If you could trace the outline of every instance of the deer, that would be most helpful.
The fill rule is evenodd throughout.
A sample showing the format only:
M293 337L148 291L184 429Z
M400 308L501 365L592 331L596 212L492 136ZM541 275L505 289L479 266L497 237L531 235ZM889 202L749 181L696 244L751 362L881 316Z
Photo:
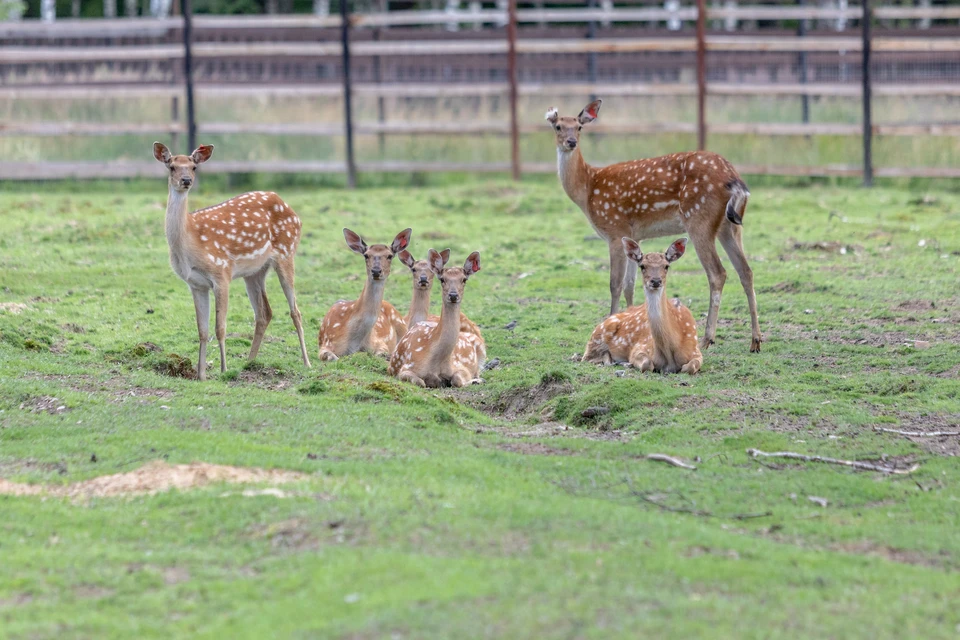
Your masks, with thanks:
M256 358L266 330L272 318L272 311L266 295L266 275L272 267L276 273L290 309L290 315L298 336L304 366L310 367L300 313L296 302L294 257L300 241L302 224L300 218L275 192L251 192L242 194L216 205L188 213L188 193L195 183L198 166L211 158L214 145L201 145L189 155L173 155L165 145L156 141L153 146L154 157L168 168L168 195L165 225L172 269L189 287L193 296L200 344L196 378L206 380L206 351L209 338L210 303L209 293L213 291L215 303L215 334L219 345L220 371L226 372L225 335L229 285L233 279L243 278L254 314L255 328L248 358L250 362Z
M628 307L632 306L637 273L635 264L626 259L620 240L624 236L639 241L661 236L687 233L706 272L710 292L709 307L705 330L700 345L703 350L715 343L719 309L726 273L715 247L718 238L738 274L747 299L751 323L751 352L759 352L763 338L760 330L752 274L742 245L742 223L750 192L734 167L721 155L705 151L686 152L619 163L600 168L585 163L579 144L582 128L597 119L602 101L598 99L588 104L576 117L560 115L555 106L546 111L545 118L555 132L559 178L566 194L582 211L598 235L609 244L611 314L617 313L622 292Z
M639 266L646 303L608 317L594 329L581 361L599 364L628 363L641 371L695 374L700 370L703 358L697 341L696 323L691 311L676 299L668 301L665 293L667 274L670 265L685 253L687 238L681 238L672 243L664 253L641 253L639 242L625 236L621 240L625 256Z
M408 250L402 250L397 257L411 270L413 277L413 296L409 312L403 317L408 331L418 323L427 320L438 323L440 317L429 313L431 292L435 276L428 260L416 260ZM461 311L460 316L460 332L472 333L481 338L479 327ZM442 259L442 265L445 266L449 259L450 248L439 252Z
M396 346L398 339L406 333L406 324L395 307L383 299L385 285L391 271L391 262L394 256L408 245L413 231L409 227L396 236L390 245L376 244L368 246L361 236L344 227L343 232L347 247L364 257L367 277L360 297L354 301L341 300L334 304L322 319L318 339L320 360L325 361L334 361L341 357L361 351L388 358Z
M442 288L443 304L439 322L427 320L415 324L401 339L391 357L388 373L402 381L409 382L421 387L437 388L445 386L462 387L478 380L480 370L486 358L485 343L479 333L463 332L461 325L461 307L465 285L469 277L480 270L480 256L478 252L470 253L462 267L445 268L443 258L439 252L429 249L427 261L434 275L439 278Z

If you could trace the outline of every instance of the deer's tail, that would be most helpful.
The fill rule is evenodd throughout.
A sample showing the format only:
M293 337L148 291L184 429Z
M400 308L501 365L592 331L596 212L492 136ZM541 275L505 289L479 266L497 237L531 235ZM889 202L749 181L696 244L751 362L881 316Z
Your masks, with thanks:
M744 212L750 193L745 183L739 178L734 178L726 185L730 196L726 206L726 217L732 223L738 225L742 225Z

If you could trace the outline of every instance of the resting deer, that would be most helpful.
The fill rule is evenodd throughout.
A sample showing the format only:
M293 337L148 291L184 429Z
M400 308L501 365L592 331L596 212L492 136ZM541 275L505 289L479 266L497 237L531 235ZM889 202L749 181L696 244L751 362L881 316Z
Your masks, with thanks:
M626 256L640 266L646 303L608 317L596 327L588 343L582 361L600 364L627 362L642 371L697 374L702 364L702 355L697 343L696 324L691 311L676 299L668 301L665 292L667 274L670 264L680 258L685 251L686 237L675 241L664 254L656 253L642 254L638 242L624 236L621 243Z
M291 317L298 335L304 365L310 367L294 285L295 272L294 257L301 237L301 221L295 213L275 192L246 193L214 206L188 213L188 193L195 180L198 165L209 160L214 149L213 145L201 145L190 155L172 155L165 144L154 142L154 157L168 168L168 197L166 217L166 234L169 246L171 264L176 274L187 283L193 294L200 342L197 375L200 380L206 379L206 351L209 334L210 303L209 292L213 290L215 301L215 331L219 346L221 372L225 371L225 333L229 286L232 279L243 277L255 317L255 331L248 358L252 361L256 357L272 314L266 294L265 278L271 266L275 270L289 305Z
M340 357L360 351L388 357L393 352L398 340L406 331L406 324L394 306L383 300L385 284L390 273L392 258L409 244L412 230L408 228L397 235L390 246L379 244L368 246L359 235L344 227L343 232L348 248L365 257L367 278L360 298L355 301L340 301L332 306L322 320L318 338L320 359L326 361L336 360Z
M413 295L410 310L404 319L408 331L418 323L427 320L438 323L440 317L429 313L431 291L435 275L427 260L416 260L406 249L398 254L399 259L410 268L413 276ZM461 312L460 317L460 332L472 333L481 338L479 327ZM450 257L450 250L446 249L438 253L441 257L443 266L445 266Z
M444 268L444 260L440 253L431 248L427 260L433 273L439 278L442 287L443 305L439 323L428 320L417 323L402 338L392 356L388 370L389 374L422 387L465 386L477 378L486 357L485 344L480 334L462 332L460 306L462 302L465 283L472 274L480 270L480 259L478 251L471 253L463 267Z
M546 118L555 131L559 178L566 193L582 210L595 230L609 244L611 313L617 313L622 291L628 306L632 306L637 267L625 259L620 239L626 237L638 240L688 232L707 275L710 291L709 311L701 347L706 348L714 343L722 290L727 275L714 245L718 238L738 274L747 297L751 321L751 352L760 352L761 339L752 274L742 246L742 223L749 192L733 166L721 156L706 151L678 153L655 158L635 160L598 168L590 166L584 161L579 144L582 127L597 119L601 101L597 100L587 105L577 117L560 117L556 108L546 111Z

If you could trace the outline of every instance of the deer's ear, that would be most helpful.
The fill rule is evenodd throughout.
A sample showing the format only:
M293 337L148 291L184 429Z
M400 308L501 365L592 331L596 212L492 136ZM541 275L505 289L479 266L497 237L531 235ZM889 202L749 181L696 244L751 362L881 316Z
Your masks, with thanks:
M445 266L449 260L451 252L449 248L443 250L439 252L443 262L444 267Z
M626 256L638 263L641 261L643 255L639 243L632 239L627 237L623 237L622 242Z
M191 155L191 159L198 164L205 162L211 157L214 149L214 145L200 145Z
M429 249L427 260L432 271L438 276L442 273L444 262L442 255L434 249Z
M163 144L159 142L155 142L153 146L153 150L154 156L158 161L165 163L169 163L172 158L172 156L168 148Z
M415 262L414 258L407 250L401 250L397 255L400 261L408 267L413 269Z
M557 124L559 117L558 111L556 107L552 107L548 109L545 115L545 118L552 126Z
M469 255L464 264L463 270L467 277L480 270L481 270L480 259L480 253L475 251Z
M396 236L391 245L391 251L396 254L407 247L411 238L412 230L411 228L407 228Z
M359 235L352 231L344 227L343 232L348 247L355 252L364 256L367 250L367 245Z
M687 239L685 237L677 240L669 247L665 253L666 260L669 262L673 262L684 255Z
M602 99L597 99L586 106L581 112L578 117L578 121L582 124L587 124L597 119L600 107L602 103Z

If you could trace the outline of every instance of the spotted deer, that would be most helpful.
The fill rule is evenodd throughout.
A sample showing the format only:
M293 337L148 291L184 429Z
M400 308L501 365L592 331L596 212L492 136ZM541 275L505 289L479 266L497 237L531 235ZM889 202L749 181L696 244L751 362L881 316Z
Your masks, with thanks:
M154 142L154 157L168 168L168 197L165 223L171 264L176 274L188 284L193 295L200 342L197 375L201 381L206 379L206 352L209 335L210 304L209 293L213 291L215 302L215 332L219 347L221 372L225 371L225 333L229 285L234 278L243 277L255 317L255 332L248 357L251 361L256 358L267 327L272 319L272 311L266 295L266 276L271 267L275 270L288 303L300 344L303 363L309 367L300 311L297 306L294 284L295 274L294 258L301 236L301 219L275 192L246 193L211 207L188 213L188 193L195 182L198 165L208 161L215 147L201 144L191 155L173 155L164 144Z
M686 238L677 239L664 253L641 253L639 243L624 236L622 246L626 256L640 268L645 299L644 304L610 316L597 326L588 342L582 360L586 362L605 364L628 362L642 371L696 374L702 365L702 356L697 340L695 320L690 310L677 299L667 300L665 290L668 269L671 263L683 256L686 245Z
M561 117L555 107L546 111L546 118L555 132L560 181L566 193L583 212L597 233L609 244L611 314L617 313L621 292L625 296L628 307L632 305L637 272L636 265L626 260L620 238L628 237L638 241L666 235L688 233L706 273L710 291L709 309L701 347L706 348L715 342L720 301L726 275L715 246L718 238L738 274L747 298L751 322L751 352L760 352L761 339L752 272L742 246L742 222L749 194L747 187L735 169L726 159L712 152L701 151L680 153L619 163L600 168L588 165L583 158L579 144L582 127L597 120L601 99L587 105L576 117Z
M486 356L485 343L479 333L467 333L461 330L461 306L465 284L470 276L480 270L480 257L478 252L471 253L466 260L463 267L444 268L444 260L440 253L431 248L427 260L431 269L441 282L443 306L439 322L428 320L417 323L400 340L391 358L388 373L403 381L407 381L422 387L464 386L477 379Z
M409 227L398 234L390 245L376 244L368 246L359 235L344 227L343 232L348 247L365 258L367 276L360 298L355 301L341 300L332 306L322 320L318 338L320 359L326 361L336 360L340 357L362 351L389 358L401 336L406 332L406 324L394 306L383 299L385 284L390 273L392 258L409 244L412 231Z
M402 250L397 257L411 270L413 277L413 296L409 312L404 318L405 323L408 331L418 323L427 320L438 323L440 317L429 313L431 292L435 275L427 260L416 260L408 250ZM465 315L461 311L460 316L460 332L472 333L481 338L479 327ZM439 253L442 259L442 265L445 266L450 257L450 249L445 249Z

